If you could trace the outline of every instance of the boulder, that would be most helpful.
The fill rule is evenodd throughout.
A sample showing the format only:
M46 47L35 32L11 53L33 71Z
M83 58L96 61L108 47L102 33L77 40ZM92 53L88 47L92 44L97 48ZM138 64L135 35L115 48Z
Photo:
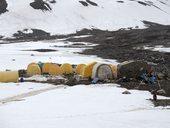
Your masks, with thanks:
M132 94L128 91L124 91L124 92L121 93L123 94Z
M141 76L145 70L147 70L151 69L151 65L147 64L147 62L141 61L126 61L120 64L118 64L117 69L118 72L117 77L120 78L126 77L127 78L137 78L141 77Z

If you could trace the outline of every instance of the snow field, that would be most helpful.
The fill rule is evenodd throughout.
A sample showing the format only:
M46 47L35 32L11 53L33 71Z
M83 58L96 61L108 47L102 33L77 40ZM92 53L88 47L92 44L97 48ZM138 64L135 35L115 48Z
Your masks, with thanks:
M153 127L158 128L162 127L165 128L169 127L170 123L169 119L170 115L169 111L161 107L154 108L152 103L148 99L152 97L150 93L141 91L132 90L129 92L133 93L129 95L120 94L127 89L125 89L116 87L119 85L109 84L103 85L90 85L88 86L82 85L71 87L57 89L40 94L36 96L27 98L23 101L10 103L6 105L1 106L0 113L2 115L0 118L0 126L3 128L17 128L18 126L28 128L47 128L45 127L52 128L59 127L63 128L70 127L84 127L82 128L92 127L96 128L100 127L102 128L117 127L121 128L124 127L131 128L129 127L148 128ZM163 98L162 96L157 98Z

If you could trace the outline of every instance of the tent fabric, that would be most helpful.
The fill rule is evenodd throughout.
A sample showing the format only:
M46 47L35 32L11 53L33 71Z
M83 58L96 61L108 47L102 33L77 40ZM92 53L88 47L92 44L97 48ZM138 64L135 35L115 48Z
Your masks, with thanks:
M60 67L56 64L51 64L49 68L49 75L61 75L62 73Z
M87 65L83 64L79 64L77 65L75 70L76 74L81 75L82 75L82 72L83 68Z
M38 64L41 70L41 72L44 64L45 63L40 62L38 62Z
M18 82L19 76L19 75L18 71L1 71L0 74L0 82L5 82L3 83L12 82Z
M92 74L93 66L98 62L92 62L88 64L83 68L82 75L83 78L88 78L92 76Z
M38 64L32 63L28 65L27 70L27 75L30 76L37 75L41 75L41 70Z
M34 62L33 62L28 65L28 66L34 64L38 64Z
M92 73L92 79L97 78L101 79L99 80L112 79L113 78L112 67L111 69L110 65L98 63L96 63L93 68Z
M73 69L71 65L67 63L64 64L63 63L60 67L62 75L63 74L72 74L73 73Z
M44 63L42 67L42 73L45 74L49 74L50 66L53 64L51 63Z
M115 65L111 64L110 66L112 70L113 77L116 78L117 78L117 65Z

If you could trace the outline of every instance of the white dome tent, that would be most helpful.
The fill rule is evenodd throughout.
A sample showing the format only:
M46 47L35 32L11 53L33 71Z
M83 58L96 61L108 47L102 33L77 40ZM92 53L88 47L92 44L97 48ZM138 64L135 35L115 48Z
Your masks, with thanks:
M97 78L101 79L99 80L112 79L113 77L112 70L110 66L106 64L96 63L93 68L92 75L92 79Z

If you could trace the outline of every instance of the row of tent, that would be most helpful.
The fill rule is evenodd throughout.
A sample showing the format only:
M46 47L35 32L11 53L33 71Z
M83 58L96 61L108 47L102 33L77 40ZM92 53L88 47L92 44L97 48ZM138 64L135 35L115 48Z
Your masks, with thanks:
M27 67L27 76L30 77L36 75L40 75L47 74L53 76L60 75L64 75L73 74L82 76L82 78L87 78L96 79L94 78L104 79L123 78L123 77L130 78L135 78L140 77L145 70L150 70L151 68L151 66L145 62L141 61L127 61L117 65L105 64L98 63L96 62L92 62L88 64L79 64L75 66L71 66L73 65L67 63L60 65L53 63L30 63ZM0 71L0 82L18 82L19 76L19 75L18 71Z
M102 79L111 79L117 75L117 67L116 65L100 64L102 63L92 62L88 64L79 64L75 66L75 67L68 63L65 63L59 66L58 64L52 63L32 63L28 65L27 70L27 75L30 76L37 75L46 74L54 76L59 75L66 75L76 73L74 74L80 75L84 78L92 78L92 79L96 77L100 77Z
M70 65L72 64L66 63L60 65L53 63L31 63L27 66L27 70L26 70L28 78L29 77L36 75L41 75L45 74L53 76L61 75L65 75L74 74L82 76L82 78L89 78L93 79L96 77L100 78L101 79L112 79L112 78L117 76L117 67L116 65L100 64L102 63L92 62L88 64L79 64L75 66ZM0 82L18 82L19 76L19 75L18 71L0 71Z

